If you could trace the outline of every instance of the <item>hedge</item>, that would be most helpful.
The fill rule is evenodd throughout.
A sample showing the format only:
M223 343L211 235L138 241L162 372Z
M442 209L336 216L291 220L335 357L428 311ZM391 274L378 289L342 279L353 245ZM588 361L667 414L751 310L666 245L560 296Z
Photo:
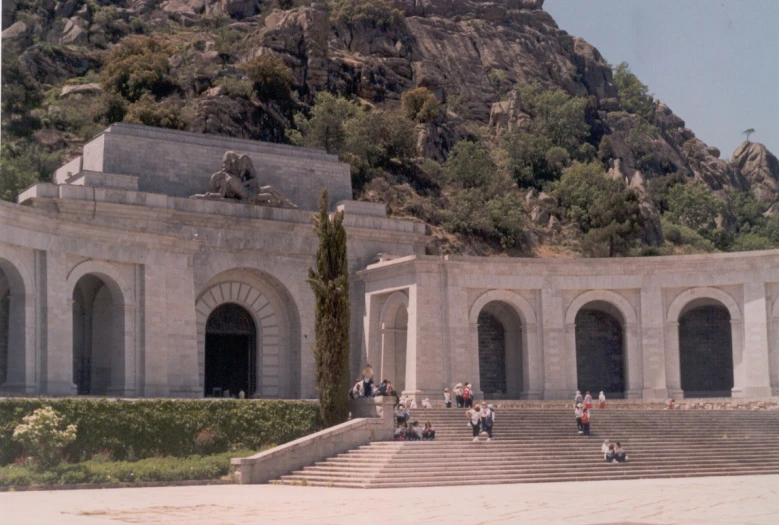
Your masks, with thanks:
M43 406L51 406L63 417L66 424L76 423L78 427L76 440L65 449L65 458L72 462L91 459L93 455L107 451L117 460L129 459L134 460L157 456L186 457L202 450L196 450L196 438L205 428L213 431L208 453L218 453L243 447L256 450L269 444L281 444L322 429L318 404L306 401L261 400L119 400L70 398L54 399L35 399L7 398L0 400L0 465L5 465L24 455L21 446L12 439L14 429L26 415Z
M218 479L228 474L231 470L230 459L250 454L250 450L241 450L233 453L225 453L203 457L195 456L184 458L148 458L134 462L120 461L116 462L90 461L75 464L65 463L45 472L38 472L21 465L10 465L0 468L0 486L17 486L59 484L171 481Z

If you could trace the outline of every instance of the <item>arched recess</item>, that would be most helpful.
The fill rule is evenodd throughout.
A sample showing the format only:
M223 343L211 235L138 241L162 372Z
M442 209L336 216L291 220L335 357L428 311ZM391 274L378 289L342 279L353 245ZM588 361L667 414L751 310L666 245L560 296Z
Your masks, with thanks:
M3 252L0 258L0 390L18 393L34 393L38 391L37 378L37 359L35 347L35 294L33 278L21 258L13 249L3 246Z
M583 305L576 314L575 321L576 364L577 374L577 389L583 392L590 391L594 394L603 390L609 398L623 398L626 390L625 371L625 342L626 338L624 333L625 321L620 311L610 303L603 301L593 301Z
M682 317L694 310L706 307L718 307L722 309L723 314L718 316L716 321L720 327L729 319L730 329L730 346L732 358L733 382L732 395L739 395L745 385L746 381L743 372L743 325L741 311L737 302L731 295L720 289L712 287L699 287L686 290L678 295L670 304L666 316L666 372L670 396L680 398L685 396L682 381L682 356L680 350L680 333ZM728 332L724 328L717 337L721 337ZM706 395L705 392L697 391L691 395Z
M75 285L72 296L73 302L73 380L77 387L77 393L87 395L123 395L125 390L124 301L121 289L108 278L88 274L81 277Z
M615 330L614 322L619 323L623 350L624 390L622 394L625 398L640 398L643 387L643 378L641 374L643 366L639 335L638 316L631 303L622 295L612 290L591 290L582 293L573 300L567 309L565 314L567 356L570 374L568 378L571 390L577 389L579 380L579 372L577 364L577 318L582 310L591 307L593 312L591 321L604 328L612 326L611 330ZM595 388L599 385L589 385L584 388Z
M543 363L538 344L536 317L534 309L528 301L516 292L505 290L490 290L477 297L469 309L469 323L470 329L469 342L471 362L471 373L467 376L472 378L473 387L478 392L482 392L481 377L479 319L485 320L482 327L482 342L490 338L485 335L487 322L502 334L503 340L502 348L504 353L506 398L538 399L542 396L544 379L543 374ZM484 350L481 351L482 361L486 363ZM494 392L485 392L485 395L494 395ZM495 326L496 322L500 325L500 329Z
M206 328L204 392L206 396L220 397L224 395L235 396L243 392L248 397L254 397L257 391L257 357L256 353L257 335L256 325L250 313L242 306L228 302L217 307L210 314L206 322Z
M117 267L104 261L87 260L74 267L66 278L66 290L72 302L67 312L67 326L71 328L71 351L72 373L71 377L74 393L128 397L134 396L138 381L136 364L134 291L128 284Z
M398 392L403 392L406 387L408 335L408 312L409 298L405 293L398 291L391 294L386 301L380 315L381 351L381 362L378 367L380 380L387 379L393 384L393 388Z
M299 317L296 305L282 284L270 275L255 269L240 268L223 272L211 279L198 295L196 301L196 315L200 388L205 388L206 324L209 316L218 307L227 303L233 303L242 307L252 316L256 329L256 397L273 398L296 398L300 396L300 338Z

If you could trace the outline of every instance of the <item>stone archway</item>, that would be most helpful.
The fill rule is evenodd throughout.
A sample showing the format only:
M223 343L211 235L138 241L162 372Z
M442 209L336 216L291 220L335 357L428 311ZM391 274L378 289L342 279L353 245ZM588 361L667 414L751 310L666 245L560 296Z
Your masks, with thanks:
M720 289L711 287L691 288L679 294L670 304L666 318L666 365L669 396L677 398L685 397L685 386L692 388L691 392L693 396L726 395L725 382L732 382L731 395L737 395L745 387L746 379L739 373L737 363L742 363L743 343L743 325L741 311L737 302L726 292ZM699 363L705 354L716 355L719 361L726 364L725 375L716 380L714 376L706 377L703 382L690 381L696 370L702 371L706 366ZM697 348L689 344L695 337L695 331L702 338L701 327L706 325L717 326L716 349L708 344L708 339L701 341ZM729 341L721 341L723 337L729 337ZM680 347L683 341L686 348Z
M124 306L124 297L118 285L105 277L99 277L90 273L79 278L74 287L72 297L73 379L79 395L125 395L127 391L125 367L126 362Z
M571 390L575 390L579 384L577 332L580 340L587 335L583 332L584 326L578 326L579 321L602 332L603 341L611 341L612 351L599 356L603 363L610 366L597 377L592 377L592 381L605 383L601 385L588 385L583 388L588 389L622 384L621 395L626 398L640 398L643 387L643 362L639 334L638 317L633 306L623 295L611 290L590 290L578 295L568 307L565 318L567 359L569 373L568 380ZM622 375L621 381L613 382L609 377ZM621 340L621 358L620 353L614 343ZM579 316L580 311L587 312L589 307L590 312ZM621 392L614 392L618 397Z
M3 246L3 255L0 259L0 390L18 393L33 393L38 391L37 376L38 371L35 338L35 303L34 282L31 275L14 250Z
M217 276L205 287L196 300L196 318L197 330L199 382L201 389L205 389L206 343L206 326L209 317L214 310L227 303L232 303L241 307L250 315L256 329L255 344L256 396L266 398L295 398L299 396L300 356L299 330L296 323L296 311L290 301L277 291L278 287L264 279L251 269L227 271Z
M217 307L210 314L206 320L204 382L204 395L216 397L224 396L234 397L243 392L246 397L253 397L257 390L258 365L256 352L257 332L255 323L250 313L240 305L228 302Z
M379 381L386 379L393 383L393 388L398 392L402 392L406 389L407 379L408 320L408 310L409 300L407 295L402 292L395 292L387 300L380 315L381 345L381 362L379 366Z
M472 371L470 375L474 389L490 397L495 396L497 390L501 390L506 398L539 399L543 396L543 358L537 345L538 337L535 310L527 300L516 292L505 290L490 290L478 296L469 309L469 319L470 333L469 340ZM489 373L484 377L487 381L486 387L493 392L484 391L482 383L482 366L486 366L493 370L492 375L500 374L496 377L490 377Z
M588 391L596 395L598 391L604 391L609 398L623 398L626 389L625 372L625 338L624 331L625 321L618 309L609 303L602 301L592 301L582 306L577 313L575 319L577 389L583 392Z

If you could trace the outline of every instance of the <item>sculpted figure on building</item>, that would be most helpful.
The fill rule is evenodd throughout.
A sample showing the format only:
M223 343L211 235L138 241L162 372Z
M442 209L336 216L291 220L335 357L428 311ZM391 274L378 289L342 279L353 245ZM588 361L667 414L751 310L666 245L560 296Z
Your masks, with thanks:
M232 151L226 151L223 157L221 170L211 175L210 182L212 191L203 195L195 195L196 198L223 199L234 199L254 204L273 207L296 209L297 206L285 198L280 192L270 185L260 186L256 171L249 156Z

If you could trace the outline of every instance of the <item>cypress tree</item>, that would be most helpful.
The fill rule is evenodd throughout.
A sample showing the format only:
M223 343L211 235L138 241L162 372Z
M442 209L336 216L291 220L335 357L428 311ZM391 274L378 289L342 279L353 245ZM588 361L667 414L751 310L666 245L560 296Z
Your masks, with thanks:
M349 333L350 315L348 291L348 269L346 239L346 234L343 224L343 212L336 212L331 221L328 212L328 198L327 191L323 190L320 199L320 209L318 215L312 215L314 230L320 240L316 255L316 269L310 268L308 281L315 295L315 342L314 353L316 364L316 378L322 418L327 427L346 421L349 413L348 401L349 379Z

